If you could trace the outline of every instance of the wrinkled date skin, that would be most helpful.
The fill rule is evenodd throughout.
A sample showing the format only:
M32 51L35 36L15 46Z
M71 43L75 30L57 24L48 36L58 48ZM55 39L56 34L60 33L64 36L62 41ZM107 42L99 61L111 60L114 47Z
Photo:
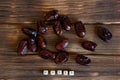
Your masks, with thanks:
M55 33L56 34L60 36L62 35L63 31L61 24L59 20L56 20L53 26L53 29Z
M45 21L52 21L57 19L59 15L58 10L52 10L48 12L45 16Z
M109 42L109 41L112 37L112 33L106 28L102 27L98 27L97 32L98 35L103 41L108 42Z
M98 45L94 42L90 41L84 41L82 44L82 46L83 48L91 51L95 51L95 49L97 46Z
M79 55L76 56L76 63L83 65L89 65L87 64L91 63L91 59L90 59L87 57L79 54Z
M59 51L55 58L55 63L57 64L61 64L68 61L69 55L69 53L64 51L60 51L60 53Z
M44 49L40 51L39 54L42 58L47 59L55 60L53 59L55 59L55 55L57 54L55 54L51 51Z
M38 35L37 38L37 42L39 46L41 49L45 49L47 47L47 43L44 37L40 35Z
M22 39L24 40L21 40L18 46L17 53L18 51L18 55L26 55L28 51L28 43L27 39Z
M69 31L71 28L71 22L68 16L61 15L59 18L61 20L61 24L64 30Z
M84 24L80 21L78 23L77 21L74 25L74 26L76 33L78 36L83 38L86 34L86 32Z
M30 38L29 40L28 38L28 47L31 52L36 52L37 51L37 47L36 40L34 38Z
M39 21L38 23L37 21L37 28L39 33L44 34L48 31L48 29L44 22L43 21Z
M60 51L61 50L62 50L68 46L69 42L67 38L62 39L61 41L56 44L55 48Z
M36 37L37 35L37 31L35 29L31 28L22 28L23 33L29 36L30 37Z

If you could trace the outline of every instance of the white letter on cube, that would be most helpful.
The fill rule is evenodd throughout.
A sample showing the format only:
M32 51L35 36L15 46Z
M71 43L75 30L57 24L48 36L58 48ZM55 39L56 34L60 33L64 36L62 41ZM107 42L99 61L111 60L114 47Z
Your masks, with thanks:
M69 71L69 76L74 76L74 71Z
M43 73L43 75L48 75L48 70L44 70Z
M50 75L55 75L55 73L56 75L55 70L51 70L50 73Z
M62 70L57 70L57 75L62 75Z
M67 76L68 75L68 71L66 69L64 72L63 70L63 75Z

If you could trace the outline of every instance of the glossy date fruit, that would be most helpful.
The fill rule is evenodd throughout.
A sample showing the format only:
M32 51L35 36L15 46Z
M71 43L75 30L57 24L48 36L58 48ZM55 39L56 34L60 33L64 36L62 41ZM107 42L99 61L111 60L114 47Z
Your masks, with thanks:
M42 58L47 59L49 59L54 60L55 58L56 53L55 55L52 51L44 49L40 51L39 54Z
M45 17L45 21L49 21L56 20L57 19L59 15L58 10L53 10L49 11L48 13L46 13Z
M43 21L39 21L38 23L37 21L37 28L39 33L44 34L48 31L48 29L44 22Z
M31 28L22 28L23 33L29 36L30 37L36 37L37 35L37 31L35 29Z
M28 39L28 49L32 52L36 52L37 50L37 46L35 38L32 38Z
M87 57L83 55L79 55L81 54L77 55L75 61L76 59L76 63L83 65L89 65L87 64L91 63L91 59L90 59Z
M78 36L83 38L86 34L86 32L84 24L80 21L78 23L77 21L74 25L74 26L76 33Z
M55 63L57 64L61 64L66 62L67 60L68 62L69 57L69 53L65 51L62 51L58 52L58 53L55 58Z
M69 43L68 38L64 38L57 43L56 44L55 48L60 51L61 50L65 49L68 45Z
M98 27L97 32L97 34L103 41L108 42L109 42L109 41L112 37L112 33L106 28L102 27Z
M62 14L59 18L61 22L61 24L64 30L69 31L71 28L71 21L68 16L63 15Z
M95 51L95 49L97 46L98 45L94 42L90 41L84 41L82 44L82 46L83 48L91 51Z
M59 20L56 20L53 26L53 29L55 33L56 34L60 36L62 35L63 31L61 24Z
M17 51L18 55L26 55L28 51L28 43L27 39L24 39L20 41L18 46Z
M37 38L37 42L39 46L41 49L45 49L47 47L47 43L45 39L42 35L38 35Z
M30 38L21 40L18 46L17 51L18 55L32 55L30 54L32 53L27 53L28 51L29 50L33 52L38 52L38 54L32 54L33 55L38 55L42 58L47 59L54 61L54 63L59 64L61 64L67 62L69 58L69 53L65 51L65 48L68 47L69 43L70 42L68 38L62 37L61 38L61 34L63 37L64 33L63 35L64 30L66 32L71 30L73 25L77 36L81 38L82 38L85 37L86 33L86 29L84 23L83 25L82 21L78 21L73 24L68 16L63 14L64 15L59 14L58 10L54 10L56 9L50 11L45 14L44 19L37 21L37 26L36 24L37 29L31 28L29 27L25 28L27 27L22 28L22 32L28 36ZM53 29L55 34L58 36L56 37L60 37L58 42L56 43L54 47L58 52L54 52L47 49L47 43L45 37L43 35L47 32L49 27L47 26L52 26ZM99 27L95 30L98 32L96 32L100 39L101 39L106 42L107 42L112 39L112 34L107 28L101 27ZM95 51L97 44L95 42L89 41L84 41L81 39L81 46L85 49L91 51ZM77 63L81 65L89 65L90 62L91 64L91 59L83 55L79 54L78 54L75 59L76 63ZM47 41L51 41L50 39L54 38L54 36L50 34L48 39L47 40ZM95 25L103 25L100 23L95 23ZM73 35L69 34L70 39ZM74 46L73 44L73 48L75 48ZM75 42L74 40L73 42ZM71 53L73 53L72 51ZM44 63L43 61L42 63Z

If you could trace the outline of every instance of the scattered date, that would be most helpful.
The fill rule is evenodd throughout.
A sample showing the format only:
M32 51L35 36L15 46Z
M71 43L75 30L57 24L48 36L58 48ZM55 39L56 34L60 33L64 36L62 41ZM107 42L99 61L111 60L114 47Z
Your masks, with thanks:
M55 47L58 51L60 51L66 48L67 47L69 43L68 38L64 38L58 42Z
M87 57L83 55L80 55L80 54L76 56L76 63L83 65L88 65L91 61L92 60Z
M46 39L41 35L38 35L37 38L38 46L42 49L46 49L47 45Z
M69 17L64 15L60 15L59 19L61 22L62 28L67 31L70 31L71 29L71 21Z
M98 45L94 42L90 41L84 41L82 44L82 46L83 48L91 51L95 51L95 49L97 46Z
M18 55L27 55L28 50L32 51L30 52L35 52L39 51L38 55L42 58L44 59L48 59L52 60L57 64L61 64L67 62L69 58L69 52L65 51L65 48L67 48L69 43L69 39L67 38L61 38L61 35L62 37L64 31L70 31L72 27L73 26L77 36L81 38L84 38L86 34L86 32L85 25L81 22L83 21L78 21L73 24L75 25L72 25L72 23L69 17L65 15L60 15L58 11L58 10L54 10L56 9L50 11L45 14L44 19L37 22L37 29L32 29L34 28L28 27L22 28L22 32L30 38L24 39L22 39L19 43L17 50ZM50 25L50 24L52 25L54 33L59 37L62 39L56 43L55 48L57 51L58 52L54 52L52 51L47 49L47 41L49 41L50 40L46 40L44 36L48 31L48 27L46 27ZM108 42L112 37L112 33L106 28L102 27L98 27L96 32L100 39L101 39L106 42ZM91 59L83 55L79 54L78 53L75 59L76 63L77 63L81 65L89 65L87 64L91 63ZM84 49L91 51L95 51L96 47L97 47L97 43L90 41L83 41L81 44Z
M44 34L48 31L47 24L46 26L45 22L41 21L38 21L37 24L37 29L40 34Z
M55 53L49 50L45 49L44 49L40 51L39 54L42 58L47 59L49 59L54 60L55 58L56 53L55 55Z
M98 27L97 32L98 35L103 41L108 42L109 42L112 37L112 33L106 28L102 27Z
M69 57L69 53L65 51L62 51L58 52L58 53L55 58L55 63L57 64L61 64L66 62L67 60L68 62Z
M56 35L61 36L63 33L63 31L60 20L56 20L53 26L53 29Z
M32 38L28 39L28 47L31 52L36 52L37 50L37 46L35 38Z
M74 25L74 26L76 33L78 36L83 38L86 34L86 32L84 24L80 21L78 23L77 21Z
M46 14L44 18L45 18L45 21L51 21L56 20L59 16L58 10L52 10L47 13Z
M37 31L34 29L29 27L27 28L22 28L23 33L29 36L30 37L36 37L37 35Z
M26 55L28 50L28 43L27 39L22 39L19 43L17 50L18 54L21 55Z

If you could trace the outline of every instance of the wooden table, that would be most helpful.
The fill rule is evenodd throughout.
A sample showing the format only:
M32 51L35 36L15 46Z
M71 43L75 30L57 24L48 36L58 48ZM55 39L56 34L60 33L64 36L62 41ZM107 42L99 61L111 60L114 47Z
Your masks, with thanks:
M118 0L0 0L0 80L120 80L120 27L120 1ZM27 26L31 26L35 28L36 26L35 22L38 20L42 19L42 17L44 13L52 9L56 9L60 11L61 14L65 14L69 16L73 22L75 21L82 20L85 25L87 32L87 34L84 39L93 41L97 43L98 45L95 52L88 51L82 48L80 42L82 39L76 36L74 29L74 28L69 32L64 32L64 36L70 39L70 43L69 45L65 50L71 53L70 55L70 59L65 63L61 65L57 65L52 61L43 59L36 55L24 56L18 56L16 52L16 50L19 41L28 36L24 35L21 31L21 28ZM97 35L95 33L95 27L97 27L98 26L103 26L107 28L112 32L113 36L113 37L110 42L111 43L106 43L99 39ZM41 71L45 69L54 70L62 69L60 70L74 70L75 72L75 76L56 76L58 75L52 76L51 75L45 76L41 73L43 72ZM54 33L51 26L50 28L49 26L49 30L48 32L45 36L46 39L48 44L48 49L55 51L55 50L54 46L58 38ZM91 58L92 62L89 66L84 66L76 64L74 59L76 55L77 54L83 54L90 58ZM103 23L101 24L95 24L97 23ZM36 54L38 53L34 53L32 54Z

